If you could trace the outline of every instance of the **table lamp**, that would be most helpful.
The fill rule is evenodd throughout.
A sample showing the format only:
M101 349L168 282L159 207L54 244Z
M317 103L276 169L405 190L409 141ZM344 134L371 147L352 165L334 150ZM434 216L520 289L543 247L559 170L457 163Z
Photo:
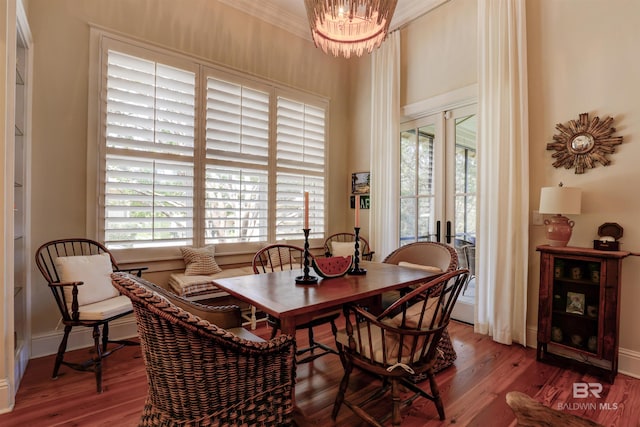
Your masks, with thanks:
M548 243L551 246L566 246L571 237L573 227L575 223L562 214L580 214L581 210L581 192L580 188L564 187L561 182L558 187L543 187L541 191L539 211L542 214L553 214L554 216L544 221L546 228Z

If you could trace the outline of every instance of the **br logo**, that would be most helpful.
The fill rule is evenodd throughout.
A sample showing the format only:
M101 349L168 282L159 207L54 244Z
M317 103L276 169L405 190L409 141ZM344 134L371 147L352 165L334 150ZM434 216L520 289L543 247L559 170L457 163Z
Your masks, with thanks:
M578 382L573 384L573 398L587 398L591 396L597 398L601 398L600 393L602 392L603 388L602 384L598 383L590 383Z

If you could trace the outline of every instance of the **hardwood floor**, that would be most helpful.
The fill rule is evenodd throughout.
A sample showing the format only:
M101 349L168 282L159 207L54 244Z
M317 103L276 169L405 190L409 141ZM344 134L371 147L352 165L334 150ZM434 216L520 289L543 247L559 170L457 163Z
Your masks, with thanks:
M583 372L563 369L536 361L534 349L497 344L488 337L474 334L471 326L452 321L450 332L458 357L454 365L437 375L447 418L444 422L439 422L434 405L424 399L419 399L403 412L403 427L462 426L493 427L516 426L515 417L505 402L505 393L514 390L523 392L550 407L589 418L608 427L640 427L640 380L618 374L614 386ZM77 372L63 366L61 376L55 381L50 379L54 356L31 360L17 395L14 412L0 416L0 426L133 426L137 424L147 391L146 376L139 349L133 346L114 353L104 364L104 393L96 394L94 374ZM296 402L309 421L308 425L331 426L330 414L342 371L338 356L330 355L297 367ZM600 398L572 398L573 384L577 382L599 382L604 386ZM348 394L363 394L379 385L374 379L359 373L352 376ZM335 426L365 426L350 410L343 405ZM332 345L333 339L327 326L316 333L317 338ZM270 333L264 325L254 332L264 337ZM80 360L86 357L87 349L72 352ZM384 413L388 407L382 402L374 408ZM305 334L301 332L298 336L301 341Z

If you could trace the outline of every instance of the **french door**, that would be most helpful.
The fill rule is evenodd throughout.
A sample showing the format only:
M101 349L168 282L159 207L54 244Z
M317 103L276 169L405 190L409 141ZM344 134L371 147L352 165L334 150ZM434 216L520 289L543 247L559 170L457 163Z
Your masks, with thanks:
M400 245L418 241L434 241L446 243L455 247L458 253L461 267L469 268L475 274L477 161L476 150L476 107L474 105L440 112L401 124L400 147ZM475 284L475 276L469 283L458 302L455 317L473 324L473 309Z

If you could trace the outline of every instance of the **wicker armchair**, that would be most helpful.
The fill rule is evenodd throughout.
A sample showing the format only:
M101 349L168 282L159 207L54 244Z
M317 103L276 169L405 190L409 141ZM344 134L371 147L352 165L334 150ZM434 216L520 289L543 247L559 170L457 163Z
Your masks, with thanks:
M245 340L176 306L157 293L150 290L149 282L124 273L113 273L111 282L121 293L131 299L136 318L149 385L149 391L139 426L146 426L215 426L230 425L279 426L292 424L295 372L295 342L293 337L282 335L265 343Z
M458 256L456 250L452 247L443 243L435 242L415 242L400 247L388 255L382 262L393 264L399 264L402 262L415 264L434 267L439 269L443 272L447 272L452 271L458 268Z
M468 275L467 269L446 273L406 294L377 317L364 308L350 304L344 305L345 328L336 334L336 341L345 372L338 391L331 417L335 420L343 402L368 424L379 426L391 416L392 426L399 426L401 419L400 410L420 395L434 402L441 420L445 419L444 407L434 375L434 367L437 361L438 345L449 322L451 313ZM354 366L382 379L380 389L364 400L360 393L355 393L358 403L344 398L348 388L350 375ZM368 409L370 405L375 409L378 399L388 394L390 386L392 410L383 420L376 419ZM426 375L430 385L430 394L414 384L411 379L416 375ZM400 385L414 393L409 397L403 399Z
M340 256L353 255L354 251L354 245L348 245L348 243L355 243L355 234L343 232L341 233L337 233L330 236L325 239L324 246L325 256L329 257L332 256ZM371 261L375 252L370 250L369 243L366 238L359 236L359 251L361 260Z

